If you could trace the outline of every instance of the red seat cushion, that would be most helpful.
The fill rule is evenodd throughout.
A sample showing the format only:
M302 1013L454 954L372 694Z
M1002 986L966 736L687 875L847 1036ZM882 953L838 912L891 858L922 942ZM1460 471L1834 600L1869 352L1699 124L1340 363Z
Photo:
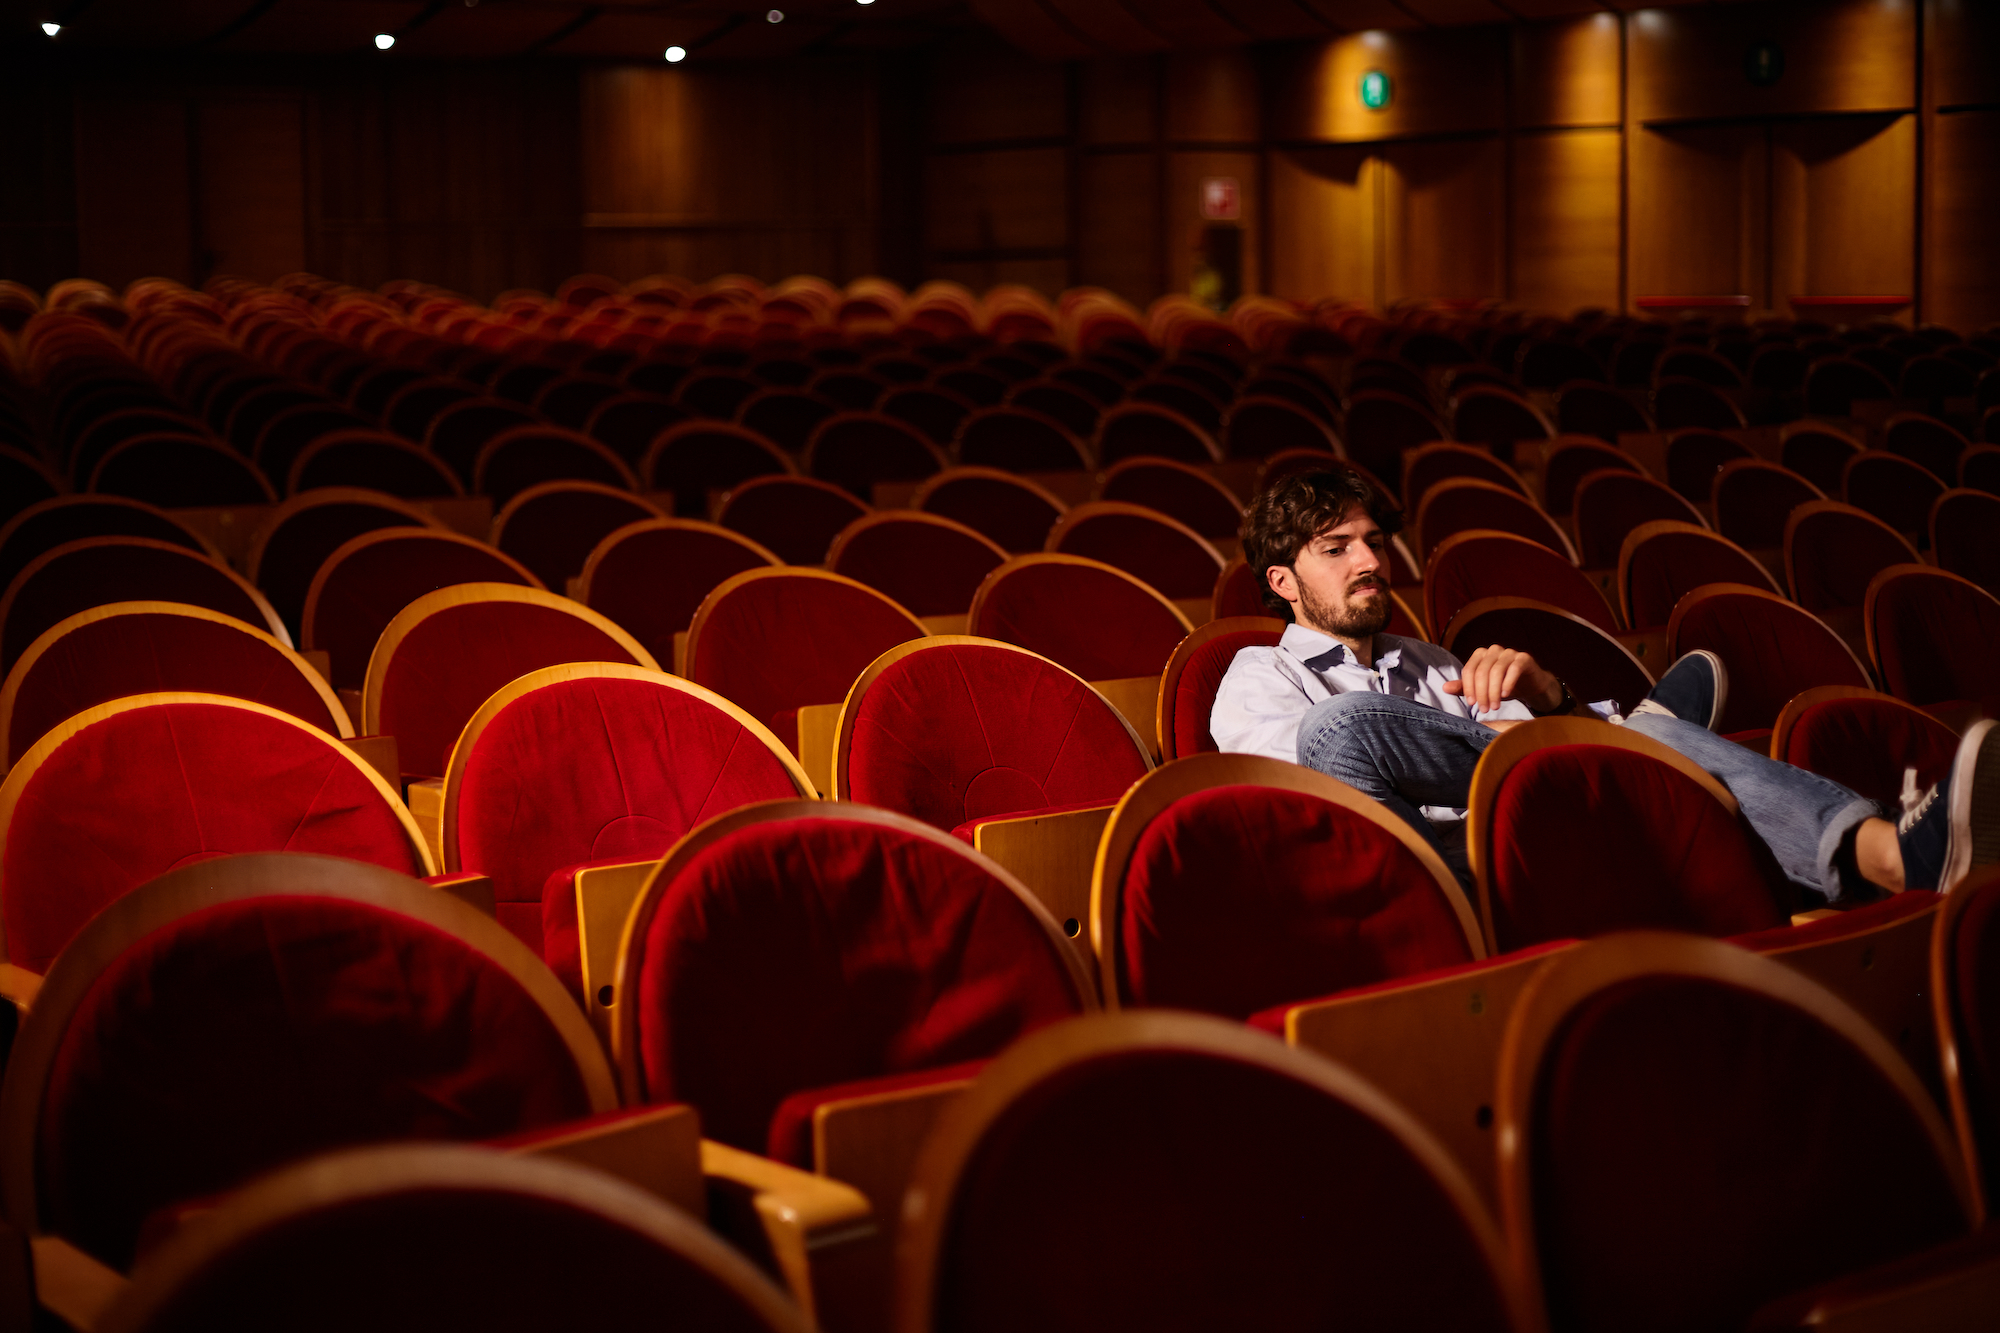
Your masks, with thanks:
M39 973L97 909L180 864L212 856L269 851L315 852L371 862L415 877L426 874L421 858L390 801L336 742L288 721L225 705L180 702L123 710L73 734L24 782L5 831L4 900L7 960Z
M357 690L364 684L367 664L381 632L407 604L438 588L472 582L494 582L523 585L530 582L496 551L436 533L412 532L373 542L350 553L339 565L325 572L305 630L308 646L328 651L336 687Z
M705 1135L748 1149L761 1149L778 1103L798 1090L953 1064L994 1054L1031 1029L1080 1011L1082 1002L1059 946L1024 901L970 857L901 831L834 817L760 823L722 838L686 865L665 892L646 931L637 978L627 985L627 1003L636 1003L636 1054L648 1101L685 1100L699 1107Z
M1147 763L1120 717L1103 698L1064 673L1023 654L996 647L959 644L913 653L888 666L871 684L856 706L847 761L851 799L903 812L946 831L975 819L1059 806L1113 803L1147 771Z
M414 626L399 642L383 676L379 731L397 737L400 763L406 778L442 777L463 728L492 694L517 678L543 668L573 662L610 662L640 665L618 641L591 622L558 607L496 599L444 607Z
M1133 584L1109 571L1054 562L1025 565L988 584L971 633L1019 645L1053 660L1086 680L1120 679L1160 673L1187 630L1170 609Z
M1958 1050L1958 1067L1981 1160L1982 1181L1990 1199L2000 1187L2000 1067L2000 891L1989 889L1977 893L1963 910L1951 941L1952 991L1948 997Z
M1807 689L1835 685L1867 689L1872 683L1843 641L1820 621L1792 605L1765 597L1726 593L1707 596L1687 606L1676 624L1671 651L1675 657L1698 648L1717 653L1728 670L1729 687L1723 715L1714 729L1722 734L1773 727L1786 702Z
M326 701L296 663L270 644L234 626L178 613L141 613L109 617L72 629L40 656L26 674L19 677L6 739L8 763L16 761L36 740L68 718L92 706L130 695L164 691L212 693L253 701L287 712L334 735L338 730Z
M456 838L460 867L492 876L500 922L547 957L543 939L544 890L557 870L589 861L659 858L694 825L748 803L798 796L796 785L781 760L731 716L694 695L646 680L587 676L546 686L516 699L489 721L467 759L458 790L455 824L445 835Z
M1611 987L1580 1003L1537 1071L1526 1071L1538 1091L1528 1127L1532 1202L1547 1302L1562 1327L1595 1330L1744 1327L1756 1308L1777 1297L1951 1238L1966 1228L1955 1193L1925 1125L1882 1074L1843 1036L1789 1005L1706 979L1654 975Z
M1195 1010L1241 1019L1270 1005L1467 961L1473 956L1454 908L1420 860L1392 833L1361 815L1305 793L1244 785L1208 789L1177 801L1148 824L1134 848L1119 903L1120 989L1122 1003Z
M819 1107L837 1101L917 1089L974 1078L990 1061L979 1059L944 1067L853 1081L796 1092L785 1098L774 1113L765 1145L765 1156L807 1170L815 1168L814 1117Z
M1916 766L1919 791L1945 776L1955 755L1959 737L1941 722L1907 707L1881 700L1850 697L1814 705L1800 715L1788 738L1784 761L1831 779L1886 808L1896 809L1902 792L1902 777L1905 766Z
M1210 719L1221 681L1239 650L1253 646L1275 646L1282 636L1280 632L1252 628L1219 635L1203 644L1188 657L1176 682L1171 715L1176 757L1217 752L1219 748L1210 731Z
M1503 951L1558 938L1585 938L1617 930L1651 928L1729 937L1786 923L1769 854L1700 784L1671 766L1634 751L1591 745L1560 745L1533 751L1511 770L1493 805L1490 904L1497 947Z
M842 702L860 673L886 650L923 633L900 609L872 591L822 577L784 576L750 580L710 605L700 632L688 645L687 677L731 700L767 726L780 711Z
M591 1108L574 1057L546 1013L502 965L435 927L375 906L300 894L234 901L184 915L127 947L90 985L60 1039L40 1115L37 1154L43 1225L118 1268L127 1266L140 1223L162 1205L231 1188L277 1165L344 1146L401 1139L475 1140L582 1116Z

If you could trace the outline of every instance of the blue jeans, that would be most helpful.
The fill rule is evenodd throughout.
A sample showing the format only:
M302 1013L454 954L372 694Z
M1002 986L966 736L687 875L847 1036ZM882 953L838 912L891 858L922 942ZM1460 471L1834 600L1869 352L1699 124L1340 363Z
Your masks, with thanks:
M1483 749L1500 734L1482 725L1403 698L1355 691L1324 700L1306 712L1297 737L1298 762L1353 786L1386 805L1433 845L1464 881L1468 878L1460 828L1444 835L1418 812L1419 806L1464 807L1472 775ZM1748 822L1791 882L1837 903L1845 893L1835 857L1845 836L1865 819L1885 815L1876 804L1830 780L1761 755L1694 724L1667 716L1639 713L1624 725L1678 752L1715 777L1736 797Z

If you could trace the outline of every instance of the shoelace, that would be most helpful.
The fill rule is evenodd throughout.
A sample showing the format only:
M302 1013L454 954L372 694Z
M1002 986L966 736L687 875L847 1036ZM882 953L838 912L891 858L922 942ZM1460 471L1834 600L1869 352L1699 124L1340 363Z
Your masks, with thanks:
M1934 784L1926 791L1919 793L1916 785L1917 771L1915 767L1905 767L1900 801L1902 813L1897 826L1899 836L1908 833L1913 826L1922 819L1936 799L1939 791L1939 784Z

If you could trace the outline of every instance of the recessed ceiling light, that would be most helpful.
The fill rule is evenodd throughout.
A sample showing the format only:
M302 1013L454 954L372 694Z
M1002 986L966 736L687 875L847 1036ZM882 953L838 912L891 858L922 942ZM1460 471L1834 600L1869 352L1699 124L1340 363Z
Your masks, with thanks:
M865 5L872 4L875 0L857 0L857 3Z
M686 58L687 53L684 48L676 45L665 49L665 59L671 63L678 63Z
M785 16L782 11L775 9L768 11L766 17L768 22L774 24L782 22Z
M45 22L40 25L42 30L48 37L53 38L58 35L61 30L61 25L51 22Z
M374 45L381 50L388 50L395 44L396 38L389 34L377 34L374 38Z

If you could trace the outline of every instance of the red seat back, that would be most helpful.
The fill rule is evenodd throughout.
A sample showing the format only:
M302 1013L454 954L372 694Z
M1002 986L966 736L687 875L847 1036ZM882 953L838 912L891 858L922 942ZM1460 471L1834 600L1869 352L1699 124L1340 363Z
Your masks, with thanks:
M1130 503L1167 515L1208 540L1237 538L1244 522L1244 505L1231 491L1209 475L1189 465L1164 459L1138 458L1119 463L1107 471L1096 495L1100 500Z
M1178 647L1164 674L1163 687L1172 709L1162 736L1163 759L1170 759L1219 751L1210 729L1210 718L1222 678L1240 649L1252 646L1274 647L1282 637L1284 622L1268 619L1261 605L1254 611L1221 615L1199 629Z
M648 447L638 471L652 489L671 491L676 515L701 518L708 513L709 491L728 491L755 477L790 475L793 465L768 439L743 426L701 419L673 425L660 432Z
M1691 429L1676 431L1668 440L1666 456L1667 479L1670 486L1683 497L1694 503L1706 502L1710 497L1716 475L1731 461L1752 457L1748 447L1713 430Z
M1574 494L1573 511L1580 564L1587 569L1600 569L1616 566L1623 542L1629 534L1648 522L1670 521L1701 525L1701 514L1668 487L1634 469L1630 471L1597 470L1580 481Z
M1655 682L1641 663L1619 641L1595 625L1563 609L1523 598L1495 597L1470 603L1455 614L1452 622L1436 631L1433 639L1463 660L1482 646L1497 644L1526 651L1565 682L1576 698L1584 702L1615 701L1621 712L1628 712L1647 696Z
M871 412L845 412L826 419L814 429L802 460L802 471L812 477L837 485L864 502L872 502L874 485L879 482L920 480L943 470L947 462L942 454L920 431L898 419Z
M1737 583L1781 594L1768 572L1752 556L1724 538L1694 524L1660 521L1645 524L1628 535L1620 552L1618 578L1627 626L1637 630L1667 625L1679 600L1693 589L1712 583Z
M1619 628L1610 607L1589 578L1563 556L1539 542L1510 533L1472 528L1449 537L1433 551L1426 565L1423 589L1426 619L1440 635L1460 610L1481 598L1500 596L1526 597L1566 610L1615 635Z
M1224 563L1219 553L1196 533L1174 519L1141 506L1113 501L1099 501L1073 507L1050 533L1046 549L1103 563L1131 574L1170 599L1196 599L1210 596Z
M1011 554L1042 551L1050 530L1068 507L1036 483L992 469L956 468L933 477L920 487L912 503L917 509L951 519L979 531Z
M0 807L7 809L4 852L0 852L0 917L4 917L7 961L41 972L90 915L122 894L184 863L220 855L279 850L317 852L370 862L416 877L432 873L414 823L386 783L338 741L290 716L254 704L205 695L139 696L104 705L49 732L8 775Z
M1012 473L1052 472L1082 470L1089 466L1089 453L1067 426L1025 406L995 406L978 409L963 420L956 432L959 459L964 465L988 467Z
M1868 646L1886 691L1918 706L1958 700L2000 702L2000 599L1957 576L1922 565L1898 565L1881 571L1869 585L1864 613Z
M969 629L972 634L1019 645L1050 659L1086 680L1120 679L1153 674L1162 670L1177 644L1192 630L1185 617L1158 593L1139 580L1108 565L1067 555L1017 556L988 577L973 601Z
M1784 541L1786 576L1798 605L1815 614L1838 608L1862 606L1871 579L1894 564L1917 563L1917 553L1907 540L1871 514L1836 501L1810 501L1794 509L1787 519Z
M1018 886L960 843L897 819L839 806L819 813L747 822L667 865L636 909L621 966L631 1055L625 1064L628 1097L647 1102L682 1100L699 1107L704 1135L750 1150L764 1149L773 1112L785 1097L799 1090L989 1057L1034 1028L1094 1006L1051 921Z
M1842 499L1879 519L1899 533L1921 540L1927 532L1930 508L1945 489L1947 484L1918 464L1895 454L1870 449L1854 456L1843 468Z
M1829 700L1803 708L1785 739L1781 760L1831 779L1886 808L1895 809L1902 793L1904 768L1914 767L1919 792L1948 774L1960 738L1944 724L1903 703L1886 699L1849 697Z
M1096 443L1100 463L1107 465L1129 458L1145 456L1167 458L1191 464L1211 463L1220 459L1220 450L1210 435L1199 425L1166 406L1142 402L1125 402L1107 410L1100 421Z
M1930 517L1931 546L1940 567L1976 583L1985 590L2000 595L2000 498L1981 491L1962 489L1946 492L1933 506Z
M1472 479L1455 479L1434 484L1417 507L1415 529L1420 557L1426 560L1451 535L1473 529L1491 529L1510 533L1543 544L1569 562L1574 559L1570 543L1553 521L1528 498L1506 487Z
M789 564L808 566L822 564L834 538L851 522L873 510L834 484L810 478L766 475L731 487L715 519L720 525L751 539Z
M661 511L633 494L594 482L558 480L531 486L515 495L495 517L491 541L505 554L520 562L551 591L561 592L582 569L587 558L602 540L625 525L661 517Z
M1953 1095L1960 1133L1975 1159L1988 1200L2000 1196L2000 880L1990 872L1976 874L1955 886L1947 898L1939 927L1932 980L1940 989L1941 1011L1949 1020L1945 1037L1953 1054L1957 1077Z
M780 564L778 557L749 539L715 525L690 519L655 519L633 524L609 534L590 554L577 581L576 598L629 631L664 667L674 664L674 635L686 630L700 604L715 587L738 572Z
M1401 477L1401 452L1428 442L1446 439L1449 433L1436 416L1401 393L1379 389L1364 389L1352 392L1341 436L1351 457L1379 478Z
M1635 473L1642 471L1635 459L1609 444L1566 438L1550 451L1543 468L1543 497L1545 510L1553 516L1566 517L1573 512L1577 489L1583 479L1594 472L1607 470ZM1599 386L1588 386L1599 392L1612 392Z
M246 575L263 592L286 625L298 635L305 601L315 574L326 558L355 536L387 527L441 528L437 521L416 507L389 495L356 489L332 488L292 498L278 508L253 537L245 562Z
M870 672L844 722L834 779L837 796L904 813L946 831L975 820L1054 807L1115 802L1151 765L1120 715L1100 696L1054 664L1005 645L952 638L913 647Z
M1667 661L1674 661L1687 652L1703 648L1718 654L1730 674L1725 710L1713 730L1726 734L1773 727L1787 701L1807 689L1831 684L1866 689L1872 684L1864 667L1838 635L1809 613L1767 591L1739 585L1718 585L1689 592L1675 608L1668 625Z
M1725 464L1715 480L1713 498L1717 529L1726 537L1749 550L1774 550L1782 547L1789 515L1801 505L1826 498L1814 485L1796 473L1761 459L1738 459Z
M1008 558L1006 552L978 532L949 519L916 511L883 511L857 520L836 538L828 554L829 569L879 591L919 617L964 615L983 579Z

